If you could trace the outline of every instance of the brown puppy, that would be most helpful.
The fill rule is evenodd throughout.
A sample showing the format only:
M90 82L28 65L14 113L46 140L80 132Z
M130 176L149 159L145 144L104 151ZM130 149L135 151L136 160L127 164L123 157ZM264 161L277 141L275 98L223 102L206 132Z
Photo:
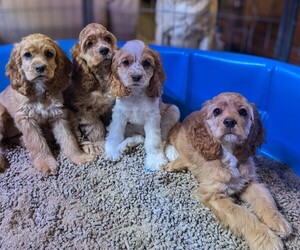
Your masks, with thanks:
M278 210L270 193L264 185L258 182L256 172L255 164L252 157L256 152L256 148L264 142L264 132L260 118L255 105L249 103L242 95L235 93L222 93L205 103L202 109L190 115L172 131L171 142L179 152L179 157L165 168L170 171L188 168L196 178L199 183L199 194L203 203L211 209L224 226L228 226L236 235L245 237L251 249L283 249L282 241L276 234L286 238L291 232L291 227L284 217ZM235 203L233 198L234 196L249 204L253 210L253 212L242 206Z
M71 111L71 119L79 141L84 151L93 155L103 153L104 141L106 133L106 127L110 120L112 107L114 103L114 99L111 95L110 86L110 79L112 58L117 49L117 41L114 35L108 31L100 24L93 23L86 26L80 33L78 42L73 47L71 51L73 60L72 83L64 93L65 100L65 104Z
M11 53L9 61L6 67L6 75L10 78L11 82L9 86L0 94L0 139L12 137L21 132L23 136L23 142L28 149L34 165L37 169L45 174L56 174L58 165L48 145L44 135L42 129L48 126L52 128L54 136L60 146L63 153L72 161L76 163L84 163L92 159L91 157L80 150L75 137L71 132L67 119L67 115L63 105L63 100L62 91L66 88L70 81L71 63L65 54L61 49L53 40L46 36L41 34L32 34L22 39L20 43L16 44ZM6 162L2 153L0 156L0 168L4 168Z

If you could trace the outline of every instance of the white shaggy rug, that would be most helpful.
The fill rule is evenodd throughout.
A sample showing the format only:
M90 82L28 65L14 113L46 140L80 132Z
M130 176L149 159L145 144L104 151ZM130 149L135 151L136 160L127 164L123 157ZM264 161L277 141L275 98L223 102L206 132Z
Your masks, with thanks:
M33 168L29 160L27 151L21 147L13 148L7 151L7 157L11 165L4 173L0 173L0 249L134 249L224 249L228 250L247 249L247 245L243 239L235 237L230 231L221 227L212 213L200 203L196 196L197 183L189 172L173 173L162 171L151 173L144 170L143 165L145 154L143 146L138 146L130 151L121 161L114 164L99 157L94 161L88 164L76 166L59 154L60 169L58 176L44 177ZM289 238L284 240L286 249L300 249L300 222L299 218L300 204L300 180L289 168L268 159L257 156L256 160L260 178L270 189L281 211L293 225L293 233Z

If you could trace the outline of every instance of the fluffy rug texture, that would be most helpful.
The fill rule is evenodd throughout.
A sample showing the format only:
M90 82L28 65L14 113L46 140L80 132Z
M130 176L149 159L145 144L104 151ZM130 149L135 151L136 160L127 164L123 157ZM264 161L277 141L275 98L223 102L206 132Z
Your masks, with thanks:
M27 151L21 147L12 148L7 151L7 157L11 165L5 172L0 174L0 249L177 249L248 249L246 242L241 238L236 237L227 229L222 228L210 210L203 206L197 197L197 184L190 172L172 173L161 171L150 173L144 170L143 163L145 152L143 146L138 146L127 152L121 161L114 163L106 161L99 157L89 164L81 165L74 165L62 155L57 155L60 165L59 175L55 176L45 177L32 167ZM300 222L299 218L300 204L300 179L290 169L283 165L262 157L255 157L261 181L268 186L280 209L293 226L293 234L288 238L283 240L286 249L300 249Z

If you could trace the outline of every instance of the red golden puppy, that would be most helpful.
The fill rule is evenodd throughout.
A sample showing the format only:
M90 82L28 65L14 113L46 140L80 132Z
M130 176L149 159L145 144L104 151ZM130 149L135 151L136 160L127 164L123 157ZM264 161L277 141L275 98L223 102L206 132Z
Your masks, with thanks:
M100 24L95 23L91 23L82 30L79 35L79 41L73 47L71 51L74 67L72 73L72 83L64 93L65 101L66 106L71 110L71 118L73 126L82 147L84 151L92 155L97 155L103 153L104 140L106 133L106 127L110 121L112 108L114 104L114 99L111 94L110 86L111 74L111 65L113 56L117 48L117 41L114 35L108 31L105 27Z
M71 132L67 119L67 114L64 108L62 92L67 86L70 80L69 76L71 71L71 63L65 54L61 49L53 40L46 36L41 34L32 34L22 39L20 43L16 44L11 53L9 61L6 67L6 75L10 78L11 82L9 86L0 94L0 139L13 137L21 132L24 143L30 153L34 165L37 169L45 174L56 174L58 165L47 143L43 129L48 128L52 129L54 136L62 151L70 160L76 163L84 163L92 159L91 157L80 150L75 137ZM0 156L0 168L4 168L6 162L3 153Z
M277 208L275 202L267 188L262 184L258 182L255 164L252 157L256 152L256 148L264 142L264 132L260 118L255 105L248 102L242 95L235 93L222 93L205 103L202 109L190 115L172 131L171 142L179 153L179 157L165 168L170 171L188 168L196 178L199 183L199 194L204 205L210 208L224 226L228 226L236 235L244 237L249 244L251 249L262 249L266 250L283 249L283 243L277 235L285 237L291 233L291 226ZM234 197L237 197L251 206L252 211L234 202Z

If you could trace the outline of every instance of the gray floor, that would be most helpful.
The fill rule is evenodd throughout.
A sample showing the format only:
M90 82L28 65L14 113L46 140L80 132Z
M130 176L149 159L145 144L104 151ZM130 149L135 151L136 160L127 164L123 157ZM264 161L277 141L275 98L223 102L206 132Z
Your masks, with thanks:
M244 240L234 236L227 230L222 228L210 211L201 205L196 196L197 183L189 172L175 173L169 173L162 171L152 173L146 172L143 168L144 150L142 146L138 146L130 151L121 161L115 164L105 161L100 157L88 164L76 166L63 157L59 155L60 169L58 176L44 177L34 169L30 163L27 152L22 148L11 149L6 153L12 166L0 175L0 249L6 249L233 249L247 249L247 245ZM260 157L256 159L261 180L269 187L280 209L293 226L293 235L284 241L286 249L299 249L300 243L300 224L299 220L300 202L300 179L289 169L271 160Z

